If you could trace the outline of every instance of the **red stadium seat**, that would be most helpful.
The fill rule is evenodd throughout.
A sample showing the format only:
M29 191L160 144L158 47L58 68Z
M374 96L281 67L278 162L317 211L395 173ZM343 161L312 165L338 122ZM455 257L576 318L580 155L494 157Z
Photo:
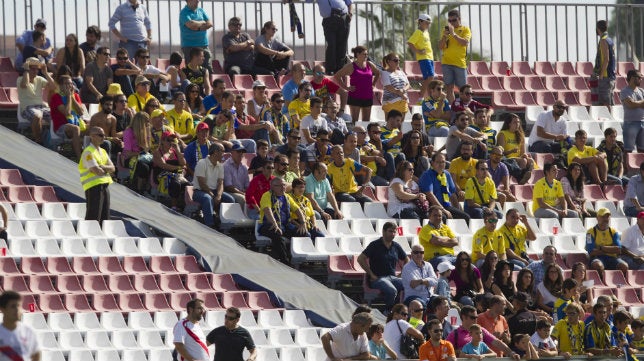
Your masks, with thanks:
M66 257L47 257L47 270L52 274L76 274L73 270Z
M196 292L195 297L200 299L204 301L204 306L209 310L213 310L224 309L224 308L220 303L218 299L218 293L213 291L209 292Z
M532 69L531 68L529 63L525 61L515 61L513 62L512 63L512 73L517 76L527 76L534 75L534 73Z
M174 309L169 305L168 301L165 296L165 294L159 293L146 293L143 295L145 308L151 311L174 311Z
M146 309L139 293L128 293L126 294L117 294L118 302L118 306L121 310L129 312L145 311Z
M0 271L3 275L7 275L20 274L21 272L18 268L18 267L14 259L9 257L0 257Z
M224 292L222 295L221 303L223 307L227 308L232 307L236 307L240 309L251 309L247 302L244 296L245 296L246 292L242 291L230 292Z
M213 74L217 75L224 74L225 74L225 72L221 64L218 59L213 59L211 65L213 70Z
M18 72L12 71L8 71L10 72L0 72L0 86L7 88L13 87L16 88L17 86L17 80L19 76Z
M581 262L587 265L589 261L589 257L588 254L584 253L568 253L565 257L566 264L567 264L569 268L572 268L575 263L580 262Z
M470 61L468 68L469 72L473 75L482 76L487 76L492 75L488 66L486 62L484 61Z
M18 102L11 99L10 95L8 94L13 91L10 89L16 89L14 88L6 88L0 87L0 109L17 109L18 107Z
M179 274L162 274L158 276L158 283L161 290L170 292L174 292L187 291L183 283Z
M481 77L479 76L470 75L467 79L468 84L470 84L472 88L472 90L476 92L479 91L483 90L482 86L481 85Z
M179 273L199 273L203 272L203 271L197 262L194 256L190 255L177 255L175 259L175 267Z
M39 308L38 303L38 296L32 293L28 293L30 294L22 294L22 309L25 311L36 311L34 312L43 311ZM33 309L30 308L33 307Z
M624 200L625 198L625 189L620 185L606 185L604 189L604 193L607 199L615 202Z
M54 286L52 281L52 277L48 275L41 274L39 275L33 275L29 276L29 281L30 289L35 293L39 293L43 294L48 293L59 293Z
M589 77L593 74L594 70L594 65L590 62L582 62L580 61L576 63L576 71L578 75L585 77Z
M2 289L7 290L12 290L19 293L30 293L32 292L28 284L28 278L23 275L14 274L10 275L4 275L3 280Z
M16 70L10 58L11 57L0 57L0 72L16 72Z
M96 264L91 256L77 256L72 258L72 268L75 273L88 275L99 274L100 272L97 267Z
M622 271L618 270L605 270L604 282L608 287L613 288L618 288L624 286L628 286L628 283Z
M156 278L154 274L144 274L140 275L135 273L133 283L136 290L140 292L162 292L157 282Z
M556 99L553 93L549 91L536 91L534 95L535 100L539 106L551 106L555 103Z
M100 312L121 311L121 310L115 298L115 294L105 293L97 294L93 295L93 306L96 311Z
M364 277L365 272L358 271L353 268L351 261L347 255L330 255L328 263L328 274L330 278L343 279L347 278L358 279L361 277Z
M644 153L628 153L626 154L627 158L627 161L628 173L636 174L640 168L640 166L644 161Z
M615 82L615 90L619 91L620 90L628 86L627 79L626 81L626 77L621 76L617 76Z
M112 274L124 274L126 273L123 269L120 262L116 256L102 256L98 258L97 267L101 273ZM92 242L91 238L88 242Z
M139 274L148 273L152 272L148 268L144 259L140 256L124 256L123 259L123 268L125 272L132 274Z
M190 273L186 275L185 285L187 289L193 291L206 291L204 292L214 291L210 282L209 273Z
M580 105L576 95L576 92L568 91L558 91L556 92L558 100L562 100L566 104L570 106L571 105Z
M422 79L422 73L420 69L419 63L416 61L405 61L404 64L404 71L408 78L418 78Z
M568 87L570 90L581 91L585 91L589 90L588 83L588 82L585 77L579 76L571 76L569 77L568 78Z
M240 90L244 90L251 89L252 91L252 84L254 80L253 79L251 75L245 74L240 74L238 75L234 75L232 80L234 85L236 89Z
M565 84L562 78L558 76L552 76L548 77L544 77L546 89L553 91L567 91L568 89Z
M593 280L594 284L593 288L594 287L603 288L609 288L605 284L601 279L598 272L595 270L588 269L587 272L587 279L589 280Z
M519 106L523 107L528 106L538 105L532 94L534 93L527 91L517 91L515 92L514 93L514 97L515 103Z
M532 201L533 184L529 184L521 185L516 184L511 186L513 191L513 193L517 199L517 201L523 202Z
M504 91L494 91L492 98L492 103L493 107L498 108L516 108L517 104L514 101L510 92Z
M507 70L510 68L508 63L504 61L492 61L490 65L490 71L492 75L500 76L507 76Z
M629 70L633 70L637 69L634 64L633 62L618 62L617 65L617 74L618 74L623 77L626 77ZM622 88L617 88L620 89Z
M508 91L518 91L525 90L525 88L522 82L521 83L521 78L517 76L505 76L507 77L502 77L503 81L503 88Z
M606 200L606 198L600 186L596 184L587 184L589 185L584 185L584 193L586 198L592 201L602 200Z
M581 91L576 93L579 104L585 106L590 106L592 105L591 94L589 90L585 91Z
M418 105L422 99L421 96L420 91L409 89L407 95L408 95L409 103L407 103L411 106L416 105Z
M502 85L497 76L482 76L481 79L481 86L484 92L485 91L501 91L504 89Z
M57 196L53 187L51 186L32 186L32 195L36 202L40 204L45 203L52 202L56 203L60 201Z
M376 186L376 196L377 200L384 204L388 204L388 187L386 186Z
M57 294L40 294L38 298L39 298L39 309L46 313L57 312L68 312L61 298L61 295Z
M56 286L59 291L63 293L84 293L85 291L82 286L79 277L76 275L58 275L56 278Z
M22 178L20 171L17 169L0 169L0 185L7 186L21 186L25 185Z
M439 61L434 61L434 68L435 76L437 76L438 77L443 75L442 68L442 63Z
M133 285L129 275L125 274L113 274L108 276L108 283L110 290L115 293L119 293L136 292L136 290Z
M260 74L256 75L256 80L260 80L264 82L267 86L267 90L279 90L280 88L275 79L272 75L258 75Z
M629 285L639 287L644 284L644 270L628 270L627 275Z
M546 61L535 61L534 68L534 72L536 75L549 77L550 76L555 76L556 74L555 70L550 62Z
M91 275L86 275L82 276L83 287L87 292L94 293L112 293L108 286L106 280L106 276L98 274L93 274Z
M228 74L215 74L210 76L212 81L214 81L216 79L222 79L224 82L226 90L236 89Z
M7 197L8 200L13 203L31 202L35 202L30 191L30 186L7 186L9 187L4 187L6 191Z
M90 305L87 295L83 293L71 293L64 295L65 305L67 309L71 312L90 312L95 311Z
M255 310L268 309L272 309L276 307L273 305L267 292L260 291L252 292L252 291L247 293L248 304L250 308Z
M49 274L41 258L37 257L23 257L21 261L21 269L23 273L28 274L44 274L42 275Z
M169 300L170 308L171 306L174 310L181 311L185 310L187 303L193 299L194 297L191 292L187 292L175 291L170 294Z
M639 306L644 303L638 297L636 289L631 287L621 287L614 289L615 293L619 301L625 306L633 306L637 305Z
M168 256L151 256L149 262L149 267L150 271L157 274L168 273L178 273L177 269L175 268L171 258Z
M560 76L565 77L577 76L578 74L575 69L575 68L571 62L563 61L559 62L555 62L555 69L556 73Z
M547 90L543 82L541 77L536 75L534 76L526 76L524 79L524 85L525 89L533 91L543 91Z
M231 274L212 274L211 279L213 289L217 291L240 291L233 279Z

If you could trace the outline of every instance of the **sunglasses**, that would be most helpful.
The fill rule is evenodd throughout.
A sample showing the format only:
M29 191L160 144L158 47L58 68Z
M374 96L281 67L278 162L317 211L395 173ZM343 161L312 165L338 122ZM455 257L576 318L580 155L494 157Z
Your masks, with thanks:
M278 163L282 166L289 166L289 163Z
M125 61L129 59L126 57L117 57L117 60L121 61Z
M424 308L419 308L421 309L417 309L411 312L413 312L413 313L417 312L421 312L424 311Z
M442 333L443 331L443 329L436 329L431 332L435 333Z
M92 134L94 135L102 138L105 137L105 134L101 133L96 133L98 134Z
M142 58L147 59L151 57L148 55L143 55L139 57Z
M421 255L419 254L424 254L424 251L412 251L412 254Z
M293 139L299 140L302 138L298 136L288 136Z
M408 315L408 313L406 312L400 312L399 314L405 317L409 316Z
M493 219L488 219L487 222L492 224L496 224L498 221L499 220L495 218Z

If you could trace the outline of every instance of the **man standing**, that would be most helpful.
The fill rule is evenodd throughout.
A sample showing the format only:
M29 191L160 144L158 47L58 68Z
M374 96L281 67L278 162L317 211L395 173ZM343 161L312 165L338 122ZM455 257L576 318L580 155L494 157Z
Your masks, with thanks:
M467 47L471 38L471 31L468 27L461 24L460 12L455 9L448 12L448 22L442 35L439 42L439 48L443 51L442 62L443 75L446 87L447 98L451 104L455 99L453 90L454 86L460 87L466 84L467 80L467 66L466 61Z
M640 212L644 211L644 162L641 162L638 174L632 177L629 181L624 201L624 212L627 217L634 217L638 216Z
M513 208L506 211L506 220L503 226L498 230L509 246L506 250L506 253L508 261L518 267L522 268L533 262L528 256L526 250L527 248L526 241L533 241L537 238L535 234L528 222L526 215L520 215L518 210Z
M208 152L209 156L198 161L194 173L193 183L194 189L193 200L201 205L205 224L210 227L215 227L215 219L213 214L213 210L219 210L220 202L233 203L234 199L223 192L224 186L224 169L221 163L224 151L224 147L220 144L211 144Z
M33 46L33 32L38 31L44 33L46 29L46 20L41 18L36 20L34 26L34 30L25 30L22 35L16 39L17 54L14 65L17 70L21 70L23 67L23 62L25 59L22 54L26 46ZM43 51L43 57L47 63L51 62L54 55L54 49L49 38L45 37L45 40L40 49Z
M8 290L0 294L0 311L3 315L3 320L0 326L0 358L10 360L35 361L39 361L41 357L40 347L34 330L29 326L20 321L22 316L21 305L22 297L16 292Z
M567 128L566 123L567 119L564 114L568 108L566 104L561 100L557 100L553 106L552 111L541 113L538 117L528 139L530 152L543 153L560 153L562 149L561 142L566 141L569 137L567 134Z
M594 69L593 73L598 79L598 99L593 101L593 105L604 105L609 107L614 104L613 93L615 85L616 73L616 66L615 45L613 39L608 36L607 27L607 20L599 20L596 24L596 33L600 38L597 49Z
M597 224L588 230L586 234L586 250L590 257L590 268L598 271L602 280L604 280L605 270L621 270L625 276L628 269L627 262L617 257L620 255L622 246L620 242L620 235L614 228L610 227L610 222L611 212L606 208L601 208L597 210Z
M92 126L89 132L91 144L86 147L81 155L78 167L81 183L85 192L87 210L85 220L96 220L101 224L103 220L109 220L110 204L110 196L108 187L112 182L112 178L109 174L114 172L115 168L107 152L100 147L105 138L105 132L101 127Z
M386 222L383 226L382 233L382 237L371 242L358 257L358 262L362 268L366 271L370 287L378 289L382 292L385 300L385 310L390 310L395 303L399 292L403 290L403 284L401 278L395 276L396 268L396 264L400 261L408 263L409 259L400 245L393 241L397 233L397 225L392 222Z
M405 298L404 303L407 304L414 300L419 301L425 308L428 302L432 295L431 288L437 286L437 277L432 266L429 262L424 261L424 247L419 244L412 246L411 260L403 266L401 276L404 289Z
M342 68L344 64L344 58L347 52L347 45L351 20L353 15L352 8L352 0L329 0L325 1L317 1L320 14L323 19L322 24L325 38L327 45L325 56L325 64L328 75L332 75ZM308 0L305 2L311 2L314 0Z
M206 361L210 360L210 356L208 348L206 344L206 338L199 322L202 320L206 312L203 301L199 299L192 299L187 304L187 318L178 321L173 330L173 341L175 348L182 360L191 361Z
M34 141L38 143L42 143L42 121L51 122L51 115L49 106L42 98L43 91L49 83L53 84L54 81L47 71L45 64L40 62L37 58L32 57L25 60L25 65L26 69L22 76L17 79L17 83L19 107L22 112L20 115L31 123L31 130ZM40 71L45 77L39 76Z
M369 329L373 321L372 316L366 312L362 312L354 315L350 323L342 323L320 337L322 345L328 359L333 361L347 359L365 360L370 358L368 339L366 333Z
M623 232L621 241L622 247L622 258L628 265L630 270L644 269L644 211L637 214L637 222L628 228Z
M241 313L239 309L235 307L229 307L226 311L225 316L224 325L216 328L209 333L206 338L208 345L215 344L215 350L214 361L243 361L242 354L245 347L250 353L247 361L255 361L257 357L257 351L253 340L250 334L245 328L238 325L240 319Z
M213 27L213 25L204 9L198 6L199 0L186 0L186 6L180 11L179 20L181 39L181 48L183 53L184 59L189 59L190 52L192 48L197 47L202 49L204 53L204 61L202 65L208 69L210 74L212 74L212 68L210 63L211 53L208 47L209 44L207 34L207 30Z
M149 48L152 40L152 33L151 22L146 7L142 4L138 3L138 0L130 0L118 6L109 21L108 25L112 33L120 40L119 44L119 48L125 48L128 54L134 56L136 52L139 48ZM115 27L117 22L121 22L120 31Z
M254 74L253 68L254 64L254 55L255 45L249 34L241 32L242 22L239 17L232 17L228 23L229 32L222 37L222 45L224 53L224 71L230 76L242 74Z
M638 70L633 69L628 71L627 76L627 80L628 86L621 90L620 97L623 105L624 117L623 131L624 137L624 147L626 152L632 152L636 147L638 152L644 152L644 89L640 87L642 75Z

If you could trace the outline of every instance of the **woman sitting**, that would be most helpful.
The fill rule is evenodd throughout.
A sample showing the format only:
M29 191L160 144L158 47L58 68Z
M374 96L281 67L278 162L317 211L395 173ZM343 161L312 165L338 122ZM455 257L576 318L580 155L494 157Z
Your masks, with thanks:
M414 171L412 164L408 161L403 161L398 166L395 174L395 178L392 180L388 190L389 195L388 198L389 200L387 213L391 218L413 219L417 219L422 222L422 220L427 218L428 204L425 194L419 191L419 186L412 178Z
M151 163L152 165L152 156L150 152L151 140L151 127L148 114L144 112L139 112L134 115L130 124L123 133L123 154L124 164L130 168L130 184L133 189L139 193L143 193L147 188L147 182L149 178Z
M456 295L455 300L464 305L474 306L473 298L478 294L483 293L483 288L480 271L472 263L471 258L468 252L462 251L456 256L455 269L450 276L450 280L455 282L456 288Z
M537 285L537 303L538 307L550 314L552 314L554 310L554 303L560 295L562 290L563 279L562 270L554 263L547 266L545 275L543 281Z
M174 210L179 210L180 203L183 199L185 188L189 183L183 175L186 165L186 161L182 153L179 148L179 142L176 134L171 132L164 132L161 138L161 142L158 147L153 153L153 170L154 178L158 180L160 193L168 195L171 199L171 205Z
M576 211L583 217L596 217L596 211L586 209L585 205L586 201L584 193L585 175L580 163L572 162L569 166L566 175L562 177L561 182L568 208Z

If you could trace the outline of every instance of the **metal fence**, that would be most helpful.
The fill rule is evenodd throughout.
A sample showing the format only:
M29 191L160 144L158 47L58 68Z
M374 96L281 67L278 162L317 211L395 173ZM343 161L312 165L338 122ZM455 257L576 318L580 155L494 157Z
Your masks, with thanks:
M605 19L609 21L609 31L616 41L618 59L624 61L638 61L644 49L644 4L618 5L614 4L526 3L499 3L463 2L455 3L418 1L354 0L354 18L348 47L367 44L376 56L395 50L409 60L411 56L406 48L406 40L415 29L417 14L428 13L434 20L431 30L433 44L437 44L440 31L446 23L446 12L454 7L460 10L462 23L470 27L473 34L469 51L470 58L498 61L593 61L596 51L597 37L594 29L597 20ZM56 47L63 46L66 33L76 33L83 42L86 26L98 25L103 32L102 45L108 45L113 49L117 47L117 41L109 32L107 24L115 8L126 0L0 0L2 2L0 52L6 56L15 56L15 38L26 29L31 29L37 17L48 20L47 35ZM257 37L263 23L272 19L278 26L278 37L296 51L296 59L319 60L324 58L324 39L317 5L301 2L295 4L304 26L305 39L298 39L296 33L290 32L289 11L279 0L252 1L248 0L206 0L199 3L211 17L215 26L209 34L210 43L217 58L222 59L221 40L229 18L235 15L243 19L245 32ZM180 0L138 0L146 5L153 24L154 43L151 50L153 54L163 57L180 48L178 15L185 2Z

